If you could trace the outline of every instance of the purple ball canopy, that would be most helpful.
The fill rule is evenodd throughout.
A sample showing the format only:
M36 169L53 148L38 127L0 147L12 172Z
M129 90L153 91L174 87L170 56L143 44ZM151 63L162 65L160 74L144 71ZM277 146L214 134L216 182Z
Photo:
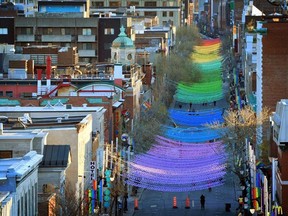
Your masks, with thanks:
M154 146L145 154L136 155L129 165L129 172L126 177L128 177L127 183L131 185L159 191L187 191L200 190L211 187L222 185L225 173L225 160L224 147L221 141L216 142L194 143L186 143L173 140L157 135Z

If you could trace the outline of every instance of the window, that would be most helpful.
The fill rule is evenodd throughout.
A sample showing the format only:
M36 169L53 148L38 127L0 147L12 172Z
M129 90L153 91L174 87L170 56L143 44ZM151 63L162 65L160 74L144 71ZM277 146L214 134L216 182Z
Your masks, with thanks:
M104 7L104 2L92 2L92 6L95 7Z
M13 97L13 92L11 91L6 91L6 96L9 97Z
M83 50L92 50L92 44L90 43L83 43Z
M169 17L173 17L174 15L173 11L170 11L169 13Z
M167 11L163 12L162 16L165 17L167 17L167 12L165 12Z
M24 202L25 200L24 206L25 204L25 215L28 215L28 206L29 208L28 203L28 195L29 194L25 193Z
M149 2L145 2L144 6L147 7L156 7L157 5L156 1L151 1Z
M114 55L114 60L117 60L117 52L115 52Z
M86 28L82 29L82 35L92 35L91 29L89 28Z
M156 12L151 11L149 12L144 12L144 16L153 17L157 16L157 12L155 11Z
M12 158L12 151L0 151L0 159L8 158Z
M32 201L32 214L35 215L34 212L35 214L35 207L34 202L35 204L34 190L34 185L32 185L31 197Z
M74 28L65 28L65 33L66 35L70 35L74 34L73 29Z
M121 6L121 2L119 1L111 1L110 3L109 1L109 6L112 7L120 7Z
M132 1L128 3L128 6L139 6L139 2L137 1Z
M70 43L62 42L60 44L61 47L71 47L71 44Z
M52 35L53 33L53 32L52 28L47 28L47 33L48 35Z
M60 32L61 30L61 35L65 35L65 28L61 28L61 29Z
M104 43L104 49L106 50L110 50L112 45L112 43Z
M2 91L0 91L0 96L4 96L4 92Z
M24 198L22 194L21 199L21 211L24 216Z
M53 33L53 32L52 28L44 28L43 31L44 35L52 35Z
M166 1L166 5L165 6L173 7L173 6L177 6L177 1L170 1L168 2ZM164 5L163 6L164 6Z
M106 35L114 35L114 28L105 28L104 33Z
M18 215L21 215L20 212L21 214L20 209L20 198L17 203L18 207Z
M32 35L33 33L32 28L21 28L21 34L26 35Z
M130 52L127 56L127 59L130 60L132 59L132 54Z
M8 33L8 28L0 28L0 35L7 35Z

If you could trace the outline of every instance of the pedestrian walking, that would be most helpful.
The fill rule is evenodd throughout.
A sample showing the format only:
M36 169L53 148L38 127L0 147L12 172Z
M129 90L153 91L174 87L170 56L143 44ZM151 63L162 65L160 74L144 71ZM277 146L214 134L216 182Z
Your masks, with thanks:
M201 209L205 209L205 196L202 194L200 197Z
M239 204L238 208L239 210L243 210L244 204L244 200L242 195L240 195L238 199L238 204Z
M124 196L124 212L125 214L128 210L128 193L126 192Z

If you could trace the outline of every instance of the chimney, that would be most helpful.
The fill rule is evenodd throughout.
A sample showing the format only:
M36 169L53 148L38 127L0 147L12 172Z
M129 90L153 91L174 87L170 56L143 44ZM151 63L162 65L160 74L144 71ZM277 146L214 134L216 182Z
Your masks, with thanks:
M62 123L62 118L60 117L58 117L57 120L58 123Z
M0 123L0 135L3 135L3 123Z
M41 87L42 74L42 70L41 69L37 69L37 95L41 95L41 91L42 85Z
M51 81L51 57L49 56L47 56L46 63L46 71L47 85L48 91L50 91Z

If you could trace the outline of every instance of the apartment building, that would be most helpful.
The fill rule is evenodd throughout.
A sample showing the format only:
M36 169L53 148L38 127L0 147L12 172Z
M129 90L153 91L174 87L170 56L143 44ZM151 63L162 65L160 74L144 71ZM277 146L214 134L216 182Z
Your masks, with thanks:
M98 48L97 43L97 34L98 18L90 18L54 17L15 17L15 49L16 53L22 53L22 47L42 45L50 46L69 47L77 47L79 56L79 65L81 62L90 63L97 62L98 55L97 52Z
M91 6L90 10L91 16L97 16L111 12L116 13L124 13L133 15L137 16L148 17L146 18L158 16L160 25L170 25L179 26L183 23L185 19L184 14L185 5L183 1L177 0L172 0L174 1L169 0L165 1L161 0L153 0L155 1L147 0L132 1L120 0L115 1L105 0L91 0Z
M37 192L38 176L38 167L42 160L42 155L36 153L36 151L30 151L21 157L5 159L0 159L0 172L1 180L0 191L8 193L6 197L7 201L12 198L12 202L9 207L5 207L5 203L3 204L6 215L38 215L38 210L37 206L38 200ZM2 204L1 209L2 211Z

